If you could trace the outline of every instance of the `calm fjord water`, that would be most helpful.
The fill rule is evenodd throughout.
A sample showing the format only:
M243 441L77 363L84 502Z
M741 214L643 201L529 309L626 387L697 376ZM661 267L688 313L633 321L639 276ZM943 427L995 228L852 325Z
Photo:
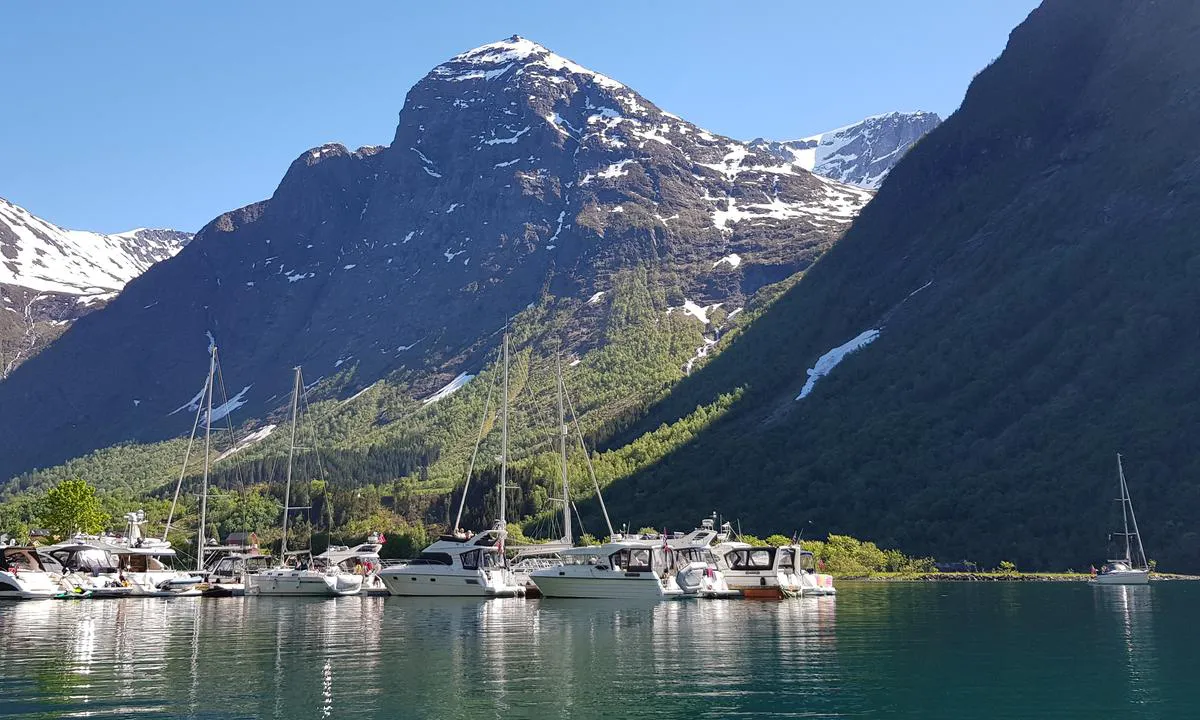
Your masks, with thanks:
M1200 583L1166 583L1144 588L1095 588L1082 584L843 584L838 597L779 602L725 601L634 604L610 601L497 600L488 602L396 598L55 601L0 604L0 716L35 717L356 718L598 718L861 717L946 718L1111 717L1134 718L1199 717Z

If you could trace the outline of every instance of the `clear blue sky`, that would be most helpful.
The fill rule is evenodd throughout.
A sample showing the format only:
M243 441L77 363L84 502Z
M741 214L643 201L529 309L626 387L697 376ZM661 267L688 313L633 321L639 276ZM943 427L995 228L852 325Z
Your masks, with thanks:
M306 149L333 140L352 146L390 143L406 91L433 66L466 49L518 33L634 88L656 104L708 129L739 138L804 136L889 110L933 110L944 116L956 109L971 78L1002 51L1009 32L1038 4L1035 0L789 1L614 0L586 4L527 0L519 2L318 2L291 0L177 2L57 3L20 0L6 5L0 39L4 55L0 120L0 195L59 225L110 232L143 226L196 230L219 213L270 196L289 163Z

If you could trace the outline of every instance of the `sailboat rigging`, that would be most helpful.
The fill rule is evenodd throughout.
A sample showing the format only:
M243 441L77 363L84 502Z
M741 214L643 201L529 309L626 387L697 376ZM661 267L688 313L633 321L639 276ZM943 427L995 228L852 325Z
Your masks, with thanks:
M1122 539L1124 548L1124 556L1117 558L1110 558L1094 579L1095 584L1110 585L1138 585L1148 583L1149 568L1129 493L1128 486L1123 469L1122 455L1117 454L1120 497L1114 501L1121 503L1122 531L1114 534Z
M287 566L287 535L289 511L300 508L291 506L291 491L300 403L305 390L301 367L297 366L294 370L293 389L291 403L291 430L284 498L280 561L278 566L246 577L246 588L248 593L260 595L275 595L338 596L358 594L362 590L363 576L345 572L338 565L317 563L314 559L296 566Z

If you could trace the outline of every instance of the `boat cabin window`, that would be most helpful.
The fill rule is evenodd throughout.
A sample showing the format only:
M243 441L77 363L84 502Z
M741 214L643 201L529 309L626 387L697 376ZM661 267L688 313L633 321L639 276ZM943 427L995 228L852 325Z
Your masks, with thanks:
M476 570L479 566L481 551L477 549L461 554L460 559L463 569L470 570Z
M564 554L562 557L562 564L567 565L597 565L600 561L600 555L596 554Z
M616 570L621 570L629 572L651 572L652 551L648 548L636 548L632 549L624 549L610 556L611 565Z
M409 565L445 565L449 566L453 564L451 556L447 553L435 552L422 552L418 558L410 561Z
M815 560L813 554L807 551L800 551L797 556L797 564L800 569L808 571L811 571L815 569Z
M795 566L794 551L792 548L780 548L777 550L778 558L778 568L781 570L789 571L793 570Z
M138 572L161 571L166 569L166 566L157 558L153 556L138 554L120 556L119 567L124 570L132 572Z
M686 563L698 562L713 563L713 557L710 551L705 547L689 547L687 548L677 549L674 551L677 563L688 564Z
M220 560L212 573L219 576L234 576L240 574L244 569L244 562L239 559L231 558L227 557Z
M773 564L775 548L748 548L733 550L726 554L726 560L732 570L768 570L772 568Z
M252 573L266 570L272 567L271 557L266 555L249 557L244 560L246 570Z

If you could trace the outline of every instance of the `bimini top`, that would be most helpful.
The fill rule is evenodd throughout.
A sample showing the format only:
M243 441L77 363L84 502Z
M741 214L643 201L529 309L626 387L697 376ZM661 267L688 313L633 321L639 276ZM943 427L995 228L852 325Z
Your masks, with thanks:
M500 552L500 548L506 535L505 531L495 528L477 534L468 538L464 536L444 536L426 548L423 553L435 552L453 554L460 554L481 548L486 552Z

